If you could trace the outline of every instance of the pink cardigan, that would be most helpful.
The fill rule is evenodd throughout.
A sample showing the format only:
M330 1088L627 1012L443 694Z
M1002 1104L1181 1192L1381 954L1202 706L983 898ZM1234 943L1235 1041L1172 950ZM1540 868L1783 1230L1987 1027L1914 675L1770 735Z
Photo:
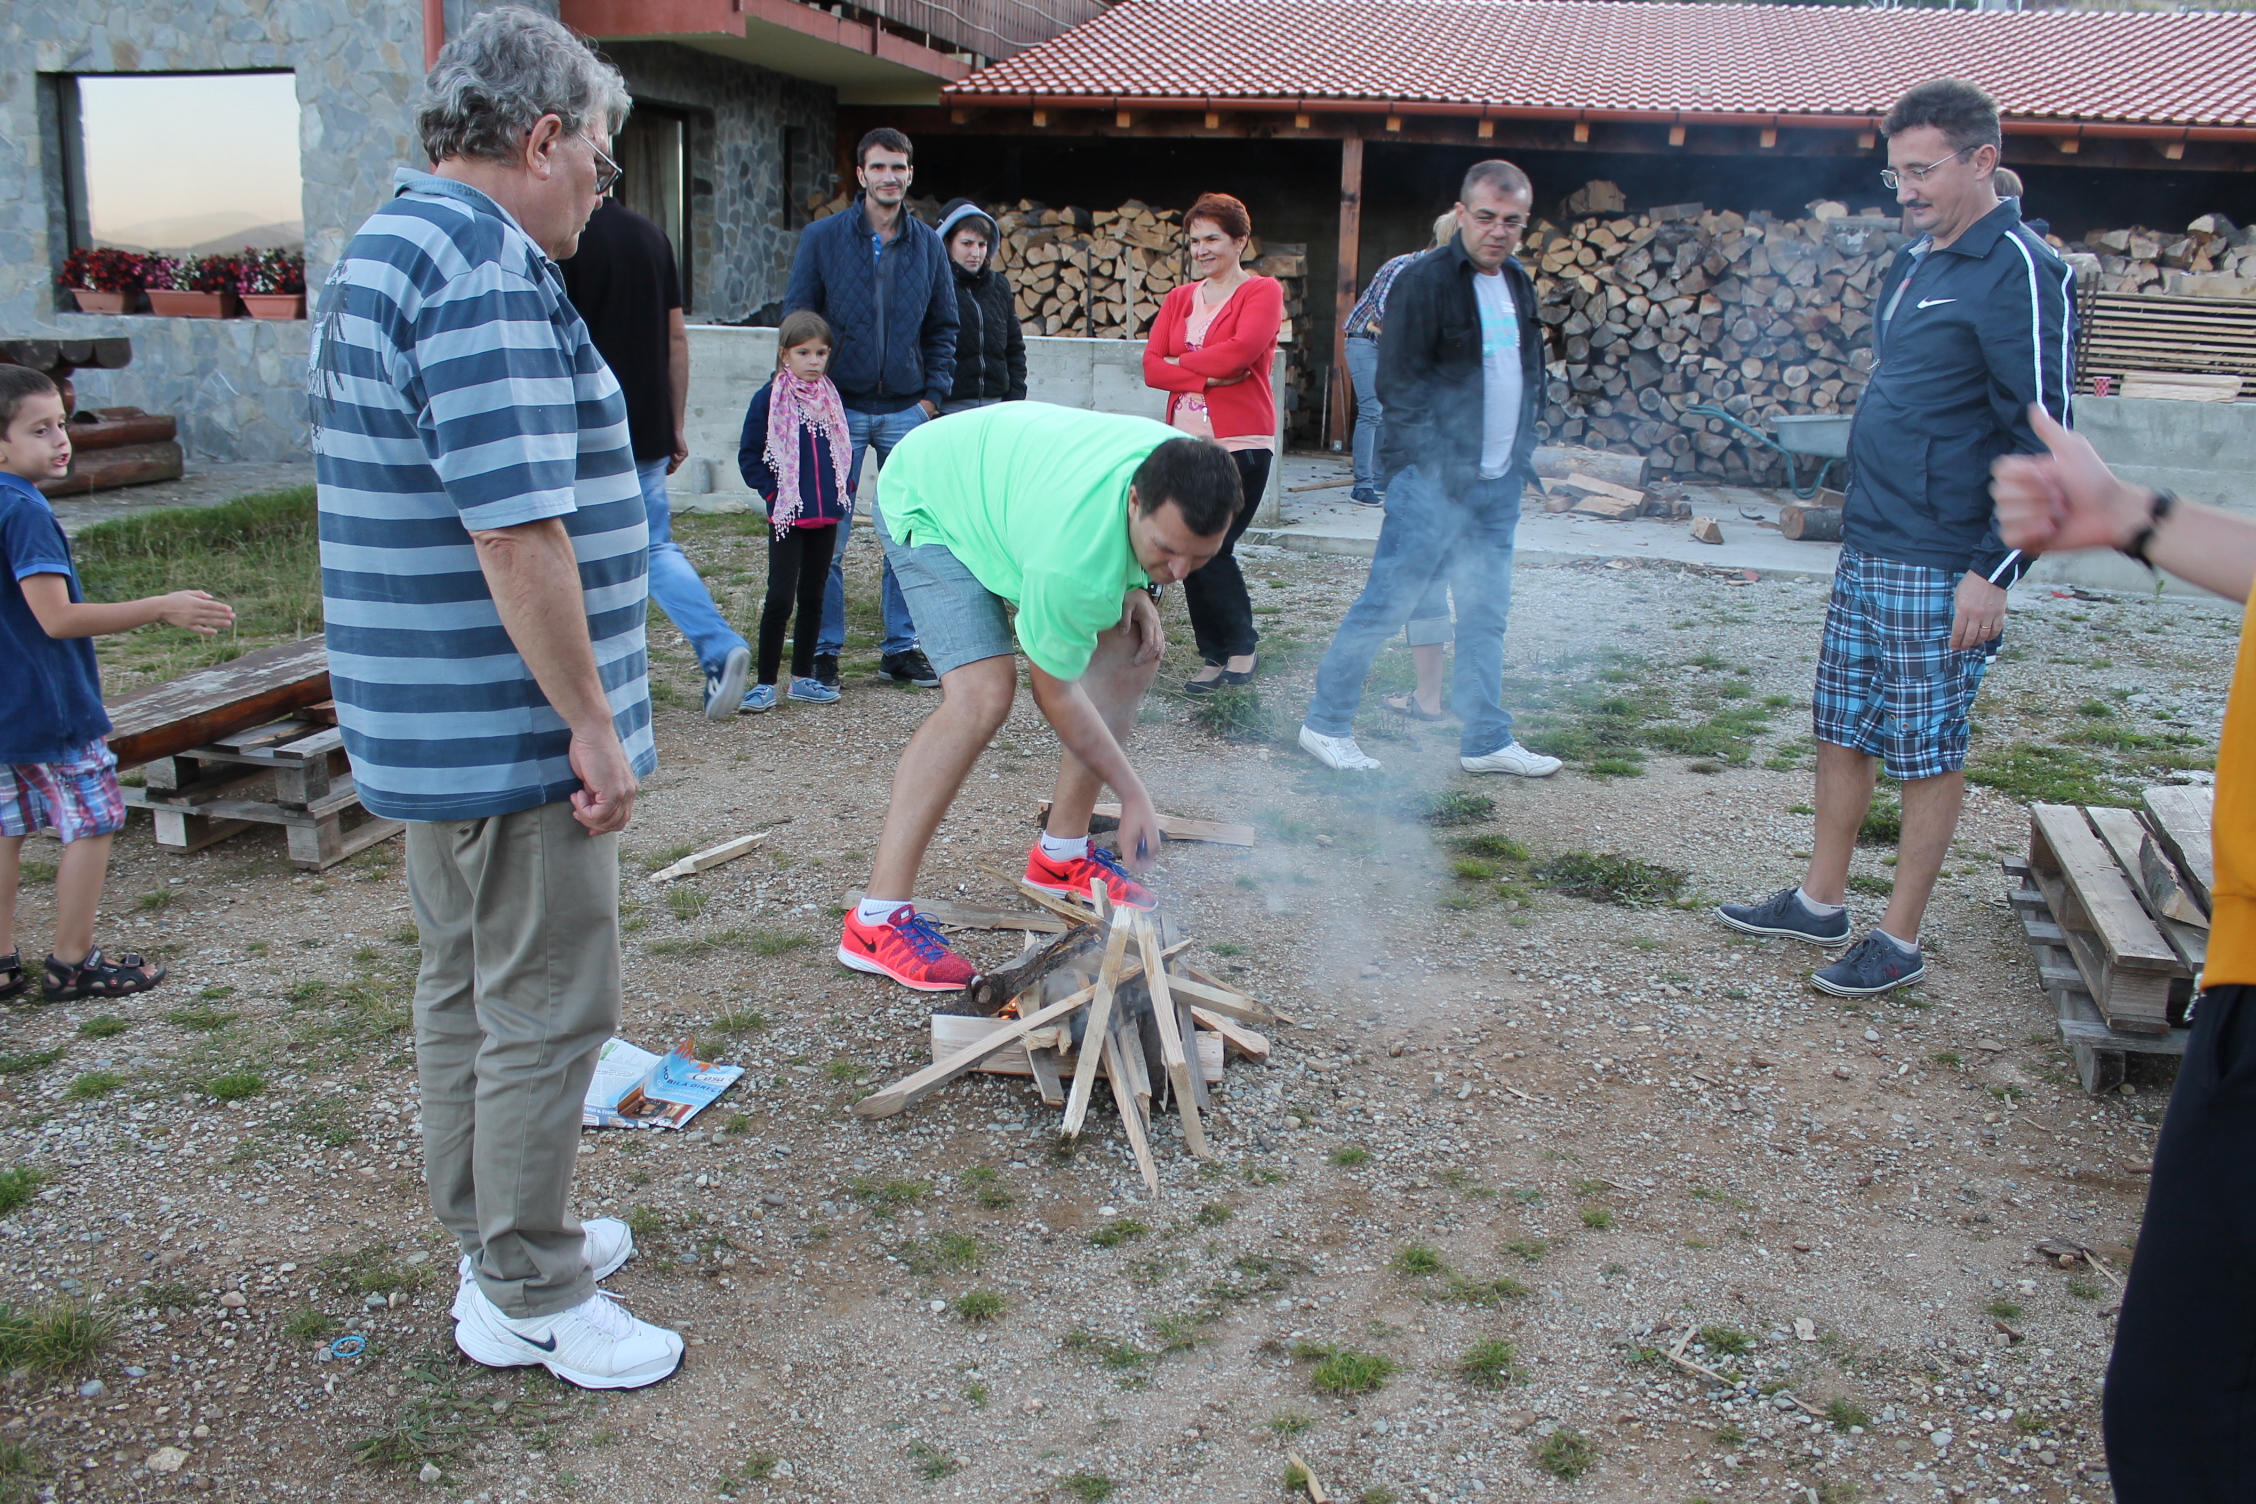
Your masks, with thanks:
M1283 289L1277 279L1256 275L1244 282L1214 315L1201 350L1187 349L1186 332L1193 299L1199 295L1200 282L1177 287L1166 296L1144 350L1143 367L1147 385L1170 393L1166 418L1172 423L1180 395L1203 392L1216 438L1273 435L1278 413L1269 375L1282 319ZM1244 372L1248 378L1233 385L1205 388L1207 378L1232 376ZM1168 364L1168 357L1179 357L1181 365Z

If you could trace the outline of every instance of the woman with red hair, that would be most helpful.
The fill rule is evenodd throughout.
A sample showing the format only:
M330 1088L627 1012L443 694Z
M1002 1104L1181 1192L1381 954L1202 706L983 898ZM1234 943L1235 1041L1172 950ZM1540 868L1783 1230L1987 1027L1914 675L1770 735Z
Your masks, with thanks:
M1182 584L1203 668L1184 685L1189 694L1207 694L1219 685L1250 683L1259 658L1251 602L1233 551L1266 490L1277 443L1278 413L1270 375L1283 309L1283 286L1273 278L1251 274L1241 264L1252 233L1247 208L1231 195L1207 193L1194 202L1183 222L1188 254L1199 280L1170 291L1157 316L1143 356L1146 384L1168 393L1167 422L1186 433L1215 440L1234 457L1243 485L1243 502L1219 554Z

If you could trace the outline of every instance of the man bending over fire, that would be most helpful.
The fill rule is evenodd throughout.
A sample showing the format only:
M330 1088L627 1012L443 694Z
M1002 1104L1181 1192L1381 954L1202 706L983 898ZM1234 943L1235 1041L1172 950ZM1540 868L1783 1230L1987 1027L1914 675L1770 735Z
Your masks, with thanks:
M1164 638L1156 604L1160 586L1189 576L1217 553L1242 500L1237 467L1224 449L1151 420L1018 401L924 423L903 436L879 479L877 531L942 686L942 705L916 730L900 760L866 899L846 917L838 955L843 964L933 992L964 988L976 975L913 907L916 877L928 844L977 758L1009 715L1018 684L1013 644L1029 661L1032 695L1065 747L1046 830L1027 861L1026 881L1054 893L1087 893L1091 880L1103 881L1114 903L1149 909L1154 901L1113 855L1089 841L1089 820L1102 785L1120 798L1119 851L1141 871L1160 841L1152 803L1121 747L1159 665Z

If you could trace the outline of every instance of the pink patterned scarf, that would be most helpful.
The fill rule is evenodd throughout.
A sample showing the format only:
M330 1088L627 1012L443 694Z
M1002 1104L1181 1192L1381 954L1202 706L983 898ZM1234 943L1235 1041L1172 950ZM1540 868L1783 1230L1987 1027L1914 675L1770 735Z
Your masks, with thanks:
M762 458L777 480L777 495L769 516L777 538L785 537L801 514L804 504L800 471L801 445L798 438L803 429L825 437L842 507L852 503L847 493L848 468L851 446L841 400L835 387L825 376L807 380L779 368L771 384L771 403Z

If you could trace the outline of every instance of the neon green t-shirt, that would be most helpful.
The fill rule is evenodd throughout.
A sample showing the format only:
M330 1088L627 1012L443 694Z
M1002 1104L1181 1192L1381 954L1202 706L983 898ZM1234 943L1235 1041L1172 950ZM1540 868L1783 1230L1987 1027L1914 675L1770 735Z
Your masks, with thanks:
M893 539L907 545L943 544L987 590L1017 605L1016 634L1026 657L1055 678L1076 679L1085 671L1100 633L1119 624L1126 590L1149 582L1135 558L1128 530L1127 493L1135 471L1155 448L1181 433L1155 420L1017 400L931 420L901 438L879 475L879 505Z

